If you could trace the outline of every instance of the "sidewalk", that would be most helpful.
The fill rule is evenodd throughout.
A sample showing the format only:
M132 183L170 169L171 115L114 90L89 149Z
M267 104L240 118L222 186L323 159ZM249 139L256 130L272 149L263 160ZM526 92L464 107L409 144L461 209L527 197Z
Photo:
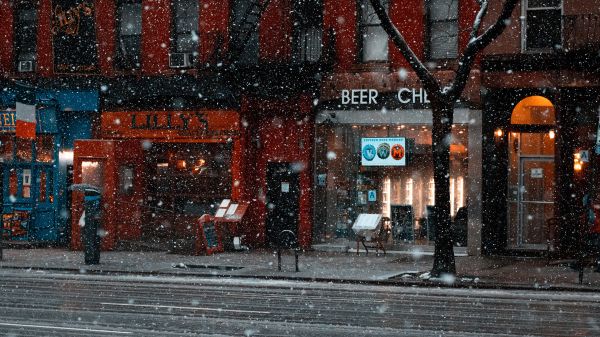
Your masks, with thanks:
M310 280L334 282L358 282L431 286L490 287L511 288L600 291L600 274L587 267L582 286L578 281L578 273L560 261L548 263L542 258L486 257L456 256L457 275L455 279L434 280L428 277L434 258L426 252L391 252L384 256L377 256L373 253L357 255L352 253L310 251L300 254L299 272L295 272L293 254L286 252L283 256L282 271L277 271L277 258L272 250L256 250L248 252L229 252L208 256L192 256L172 254L164 252L126 252L122 251L102 252L99 266L86 266L83 262L83 253L59 248L40 248L36 249L4 249L4 257L0 264L0 269L40 269L69 272L94 273L114 273L155 274L181 276L211 276Z

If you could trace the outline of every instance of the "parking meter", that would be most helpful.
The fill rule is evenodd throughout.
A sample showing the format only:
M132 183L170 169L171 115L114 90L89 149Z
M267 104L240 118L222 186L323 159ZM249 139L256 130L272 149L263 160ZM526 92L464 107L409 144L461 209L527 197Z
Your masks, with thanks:
M99 188L95 186L84 184L77 184L70 187L74 190L84 192L84 213L85 211L84 224L81 233L81 239L83 244L85 265L90 265L99 264L100 258L100 244L101 238L98 232L100 228L101 218L101 193Z

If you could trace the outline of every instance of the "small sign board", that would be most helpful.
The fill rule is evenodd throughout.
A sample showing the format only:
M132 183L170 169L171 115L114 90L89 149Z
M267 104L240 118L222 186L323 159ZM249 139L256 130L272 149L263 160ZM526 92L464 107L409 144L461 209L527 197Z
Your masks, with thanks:
M204 215L200 218L199 222L196 240L195 251L196 255L210 255L214 253L223 251L223 244L221 238L221 234L219 230L218 224L212 216L208 215Z
M543 178L544 174L543 172L543 168L532 168L531 171L531 178Z
M376 190L369 190L368 193L368 201L371 202L375 202L377 199L377 194Z
M580 157L580 161L584 163L588 163L590 159L589 152L588 150L581 150L579 153Z
M406 166L406 139L401 137L396 137L394 138L361 138L361 166Z
M373 214L363 213L359 214L352 227L352 229L357 235L366 236L372 236L378 230L381 223L382 215L380 214Z

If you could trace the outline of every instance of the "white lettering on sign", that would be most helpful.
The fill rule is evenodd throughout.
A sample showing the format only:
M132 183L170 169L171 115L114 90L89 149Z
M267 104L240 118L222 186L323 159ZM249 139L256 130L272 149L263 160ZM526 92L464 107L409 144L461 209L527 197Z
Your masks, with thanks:
M377 104L376 98L380 95L376 89L343 89L341 92L341 103L344 105L358 105ZM426 104L430 103L427 92L422 88L400 88L397 92L396 96L399 102L403 104ZM451 87L445 87L444 91L448 90Z
M349 104L356 105L363 104L361 105L372 104L377 104L376 98L378 97L378 91L374 89L354 89L348 90L346 89L341 91L342 104Z
M430 103L425 90L421 88L415 89L417 88L402 88L398 90L397 97L400 103L406 104L409 103Z

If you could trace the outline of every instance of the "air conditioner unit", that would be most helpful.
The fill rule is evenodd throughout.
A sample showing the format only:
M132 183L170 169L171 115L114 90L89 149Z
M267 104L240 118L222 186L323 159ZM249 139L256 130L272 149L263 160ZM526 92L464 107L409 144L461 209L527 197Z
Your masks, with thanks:
M192 67L193 63L193 54L191 53L172 53L170 54L169 55L169 66L172 68L187 68Z
M24 60L26 61L21 60L23 61L19 61L18 66L18 71L21 72L32 72L33 70L33 61L29 60Z

